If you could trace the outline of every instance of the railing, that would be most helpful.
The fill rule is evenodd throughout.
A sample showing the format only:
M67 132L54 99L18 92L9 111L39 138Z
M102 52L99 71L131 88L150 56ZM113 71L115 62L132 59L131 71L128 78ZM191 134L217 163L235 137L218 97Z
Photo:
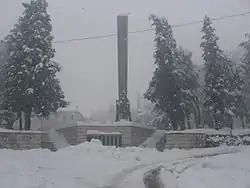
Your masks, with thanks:
M97 139L101 141L103 145L107 146L111 146L122 147L122 134L117 132L109 133L105 132L101 132L93 130L88 130L87 133L87 141L90 142L92 138L93 139Z

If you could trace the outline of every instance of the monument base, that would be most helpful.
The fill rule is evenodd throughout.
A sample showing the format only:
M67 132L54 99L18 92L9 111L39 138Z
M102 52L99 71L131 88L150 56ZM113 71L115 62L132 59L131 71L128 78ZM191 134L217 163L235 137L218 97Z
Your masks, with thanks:
M132 121L131 117L130 106L128 99L127 101L123 101L123 100L121 101L117 100L116 103L116 122L121 120Z

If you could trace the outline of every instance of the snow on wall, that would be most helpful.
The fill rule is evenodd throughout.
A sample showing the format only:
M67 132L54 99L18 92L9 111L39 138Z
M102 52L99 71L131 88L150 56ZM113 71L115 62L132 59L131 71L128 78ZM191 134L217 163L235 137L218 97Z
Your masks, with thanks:
M183 144L188 146L187 141L191 142L192 137L197 137L197 135L204 135L202 139L200 139L200 141L203 147L216 147L220 145L236 146L241 145L250 145L250 129L232 129L234 130L228 129L217 130L211 129L190 129L192 130L176 131L167 131L166 134L169 135L167 141L167 147L169 148L173 148L177 146L183 145ZM196 138L193 144L191 145L196 145L200 142ZM182 135L183 138L181 138L177 135ZM186 137L190 137L189 139ZM182 144L178 143L182 142Z
M189 130L179 131L167 131L168 134L175 133L203 133L207 135L231 135L231 134L236 136L247 135L249 134L250 136L250 129L233 129L231 132L231 129L224 129L220 130L210 129L187 129Z
M101 135L121 135L121 133L119 132L103 132L96 130L87 130L87 135L96 135L94 134Z

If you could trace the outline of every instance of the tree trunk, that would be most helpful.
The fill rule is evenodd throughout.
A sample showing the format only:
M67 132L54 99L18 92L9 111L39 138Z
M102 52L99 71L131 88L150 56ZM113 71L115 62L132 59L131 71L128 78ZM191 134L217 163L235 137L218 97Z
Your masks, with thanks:
M185 130L185 115L183 114L181 114L182 118L180 122L179 121L180 125L180 130Z
M198 119L198 126L202 125L201 124L201 114L199 106L197 107Z
M201 125L201 115L200 108L199 104L197 100L194 100L195 105L196 107L196 111L195 116L196 114L196 121L197 119L196 124L196 128L200 127Z
M191 129L190 118L190 116L187 116L188 129Z
M213 113L214 121L213 126L216 130L220 130L218 129L220 128L218 118L215 111Z
M172 121L172 127L174 131L175 129L175 132L178 128L176 121Z
M31 130L31 110L27 110L29 111L25 112L25 130Z
M183 121L181 121L180 129L183 130L185 130L185 122Z
M199 122L198 117L198 113L196 112L193 113L194 117L194 123L196 128L198 128L202 125L199 125L198 120Z
M244 116L240 116L241 121L242 125L242 128L245 129Z
M22 118L22 111L20 111L18 112L19 122L19 130L21 131L23 129Z

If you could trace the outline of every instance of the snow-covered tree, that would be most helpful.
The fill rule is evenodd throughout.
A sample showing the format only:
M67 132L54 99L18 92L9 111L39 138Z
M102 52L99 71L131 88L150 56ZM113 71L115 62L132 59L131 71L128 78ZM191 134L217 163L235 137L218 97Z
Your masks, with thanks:
M0 96L2 97L4 90L4 73L3 75L4 70L4 66L6 62L6 50L4 45L1 41L0 43Z
M151 112L154 116L153 117L149 122L149 125L155 127L160 130L171 130L173 128L171 124L171 121L166 113L159 109L160 108L154 107Z
M162 130L171 130L171 126L169 122L168 116L162 111L154 106L156 105L154 104L150 102L149 102L143 106L140 110L140 111L135 118L135 122L139 123L143 125L148 125L156 128Z
M7 53L6 52L6 48L4 44L5 43L0 42L0 126L5 128L8 129L13 129L13 125L16 119L16 114L10 111L4 110L4 74L4 67L6 64Z
M242 75L245 83L244 87L244 91L247 95L248 93L249 98L247 98L247 104L250 105L250 34L246 34L245 37L246 37L246 41L242 42L240 45L240 47L244 49L244 52L241 64Z
M193 63L191 59L192 55L193 54L189 52L189 53L185 52L182 48L179 48L179 53L181 58L181 62L180 64L179 73L181 81L182 97L182 108L184 111L188 123L188 127L190 130L191 126L191 119L190 119L192 114L196 116L195 117L199 119L200 117L199 95L199 76Z
M154 56L156 68L148 89L144 95L146 99L150 100L151 102L155 104L156 108L162 112L161 114L165 115L168 117L164 118L161 116L160 120L169 120L169 121L174 130L181 129L185 129L185 116L189 118L194 109L193 102L193 95L192 90L196 87L197 81L197 74L194 74L191 60L191 56L186 54L182 51L177 48L176 42L174 38L172 29L168 22L165 18L160 18L154 15L149 16L155 31L155 51ZM166 123L167 127L169 123Z
M234 75L234 71L232 62L224 55L222 51L217 44L218 38L215 33L215 29L212 27L212 23L209 17L205 16L202 31L205 34L202 38L201 48L203 49L203 54L202 56L205 61L205 76L204 99L204 104L206 111L210 112L214 119L213 127L217 129L221 128L226 121L232 125L232 118L236 115L234 114L235 106L235 93L236 91L233 83Z
M245 99L245 105L246 109L244 109L248 112L245 112L249 115L247 115L247 119L249 119L250 115L248 114L250 110L250 34L245 34L246 40L240 44L240 47L244 49L242 61L240 65L241 70L242 78L244 82L243 88L242 91L244 95Z
M50 112L55 112L58 108L67 106L64 95L60 86L59 81L56 77L56 73L60 71L60 65L54 61L55 51L52 46L52 40L53 42L51 19L47 11L48 3L44 0L31 0L31 3L23 3L24 10L23 14L19 18L18 22L10 32L5 39L5 43L7 50L7 64L5 68L5 95L4 95L6 107L16 112L20 115L21 111L25 113L25 129L29 131L31 124L31 114L33 111L37 114L47 117Z
M247 117L248 111L246 104L246 99L243 90L244 85L244 81L240 74L240 69L238 68L237 67L234 73L233 80L233 82L232 83L235 90L235 95L234 99L235 103L235 108L234 112L236 116L236 117L240 117L241 122L242 126L242 128L245 128L245 125L244 118Z
M240 117L242 120L245 115L244 109L245 103L244 94L243 96L242 89L244 82L241 77L239 69L236 66L236 64L231 57L225 56L224 57L225 60L223 64L224 76L224 82L225 84L223 92L225 92L225 100L224 125L222 126L227 126L233 128L233 118L238 117Z

